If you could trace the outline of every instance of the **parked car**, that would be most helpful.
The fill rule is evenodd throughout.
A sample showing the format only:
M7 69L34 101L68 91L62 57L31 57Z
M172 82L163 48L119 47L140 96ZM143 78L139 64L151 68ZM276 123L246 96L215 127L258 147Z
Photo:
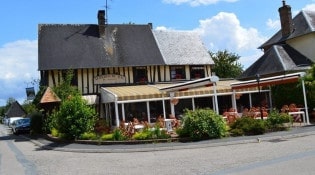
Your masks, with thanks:
M29 133L30 131L30 118L23 118L21 119L15 120L13 123L11 129L12 127L12 132L15 134L25 133Z
M10 117L8 120L8 126L12 128L12 125L16 120L23 119L23 117Z
M5 117L2 118L2 124L7 125L8 125L8 122L9 118L5 116Z

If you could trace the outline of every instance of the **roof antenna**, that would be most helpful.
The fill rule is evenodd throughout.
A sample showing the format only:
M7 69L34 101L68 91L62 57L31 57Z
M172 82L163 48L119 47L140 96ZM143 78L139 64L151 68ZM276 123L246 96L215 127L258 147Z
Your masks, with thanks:
M282 1L284 7L286 4L285 0Z
M108 0L106 0L105 5L105 25L109 24L108 23L108 10L110 7L108 5Z

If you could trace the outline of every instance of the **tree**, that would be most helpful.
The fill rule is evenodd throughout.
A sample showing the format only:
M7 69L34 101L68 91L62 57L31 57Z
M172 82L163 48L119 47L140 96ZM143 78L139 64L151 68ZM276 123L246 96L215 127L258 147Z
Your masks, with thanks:
M61 84L53 88L57 96L61 98L61 103L59 111L53 111L50 117L51 124L47 125L59 131L58 132L62 134L62 137L69 139L76 139L82 134L86 132L91 132L94 128L96 121L96 116L97 116L95 111L92 107L88 106L86 101L82 97L80 93L76 87L71 86L71 82L73 77L73 71L69 70L66 74Z
M73 70L68 70L65 74L65 75L62 82L57 86L53 88L54 91L61 100L62 101L68 98L70 94L71 95L81 95L77 88L71 85L72 80L74 75L73 72Z
M240 57L240 56L237 55L233 53L230 53L226 50L222 51L219 51L216 53L208 51L213 60L215 64L213 70L218 77L223 78L235 78L241 75L243 71L243 67L238 61Z
M313 64L311 68L312 69L309 69L306 73L306 74L303 79L304 79L305 83L305 86L307 90L307 94L308 104L310 109L315 108L315 64Z

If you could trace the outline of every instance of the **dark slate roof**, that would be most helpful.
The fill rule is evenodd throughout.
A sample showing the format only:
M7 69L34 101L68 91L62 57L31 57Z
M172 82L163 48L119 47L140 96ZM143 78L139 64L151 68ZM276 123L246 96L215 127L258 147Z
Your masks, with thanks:
M301 36L307 34L314 32L315 32L315 11L302 11L296 15L293 19L294 30L293 31L290 35L286 37L282 37L281 29L280 31L279 31L267 41L259 47L260 49L266 47L270 46L274 44L281 43L287 40Z
M153 33L155 37L163 57L167 65L182 65L205 64L214 64L214 62L210 56L205 46L204 46L198 33L189 31L176 31L155 30Z
M165 63L155 41L150 25L107 25L105 33L105 37L99 37L98 25L88 24L77 25L47 24L40 24L38 33L39 57L38 62L39 70L66 69L112 67L134 66L149 65L160 65Z
M256 74L260 74L263 78L264 77L271 75L276 75L283 74L289 72L294 72L309 69L312 64L312 61L287 44L283 45L274 45L268 50L259 59L243 72L243 74L238 78L241 79L251 79L255 78Z
M16 101L14 102L13 102L5 114L5 116L10 117L22 117L26 115L26 113L20 104Z

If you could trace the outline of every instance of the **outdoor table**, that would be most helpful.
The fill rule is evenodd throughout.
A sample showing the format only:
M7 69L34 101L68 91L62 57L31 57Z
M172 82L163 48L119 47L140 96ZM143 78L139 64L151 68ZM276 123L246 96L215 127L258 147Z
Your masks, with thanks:
M296 112L289 112L288 114L293 116L294 115L300 115L300 113L303 117L303 122L306 123L305 116L305 112L303 111L298 111Z

